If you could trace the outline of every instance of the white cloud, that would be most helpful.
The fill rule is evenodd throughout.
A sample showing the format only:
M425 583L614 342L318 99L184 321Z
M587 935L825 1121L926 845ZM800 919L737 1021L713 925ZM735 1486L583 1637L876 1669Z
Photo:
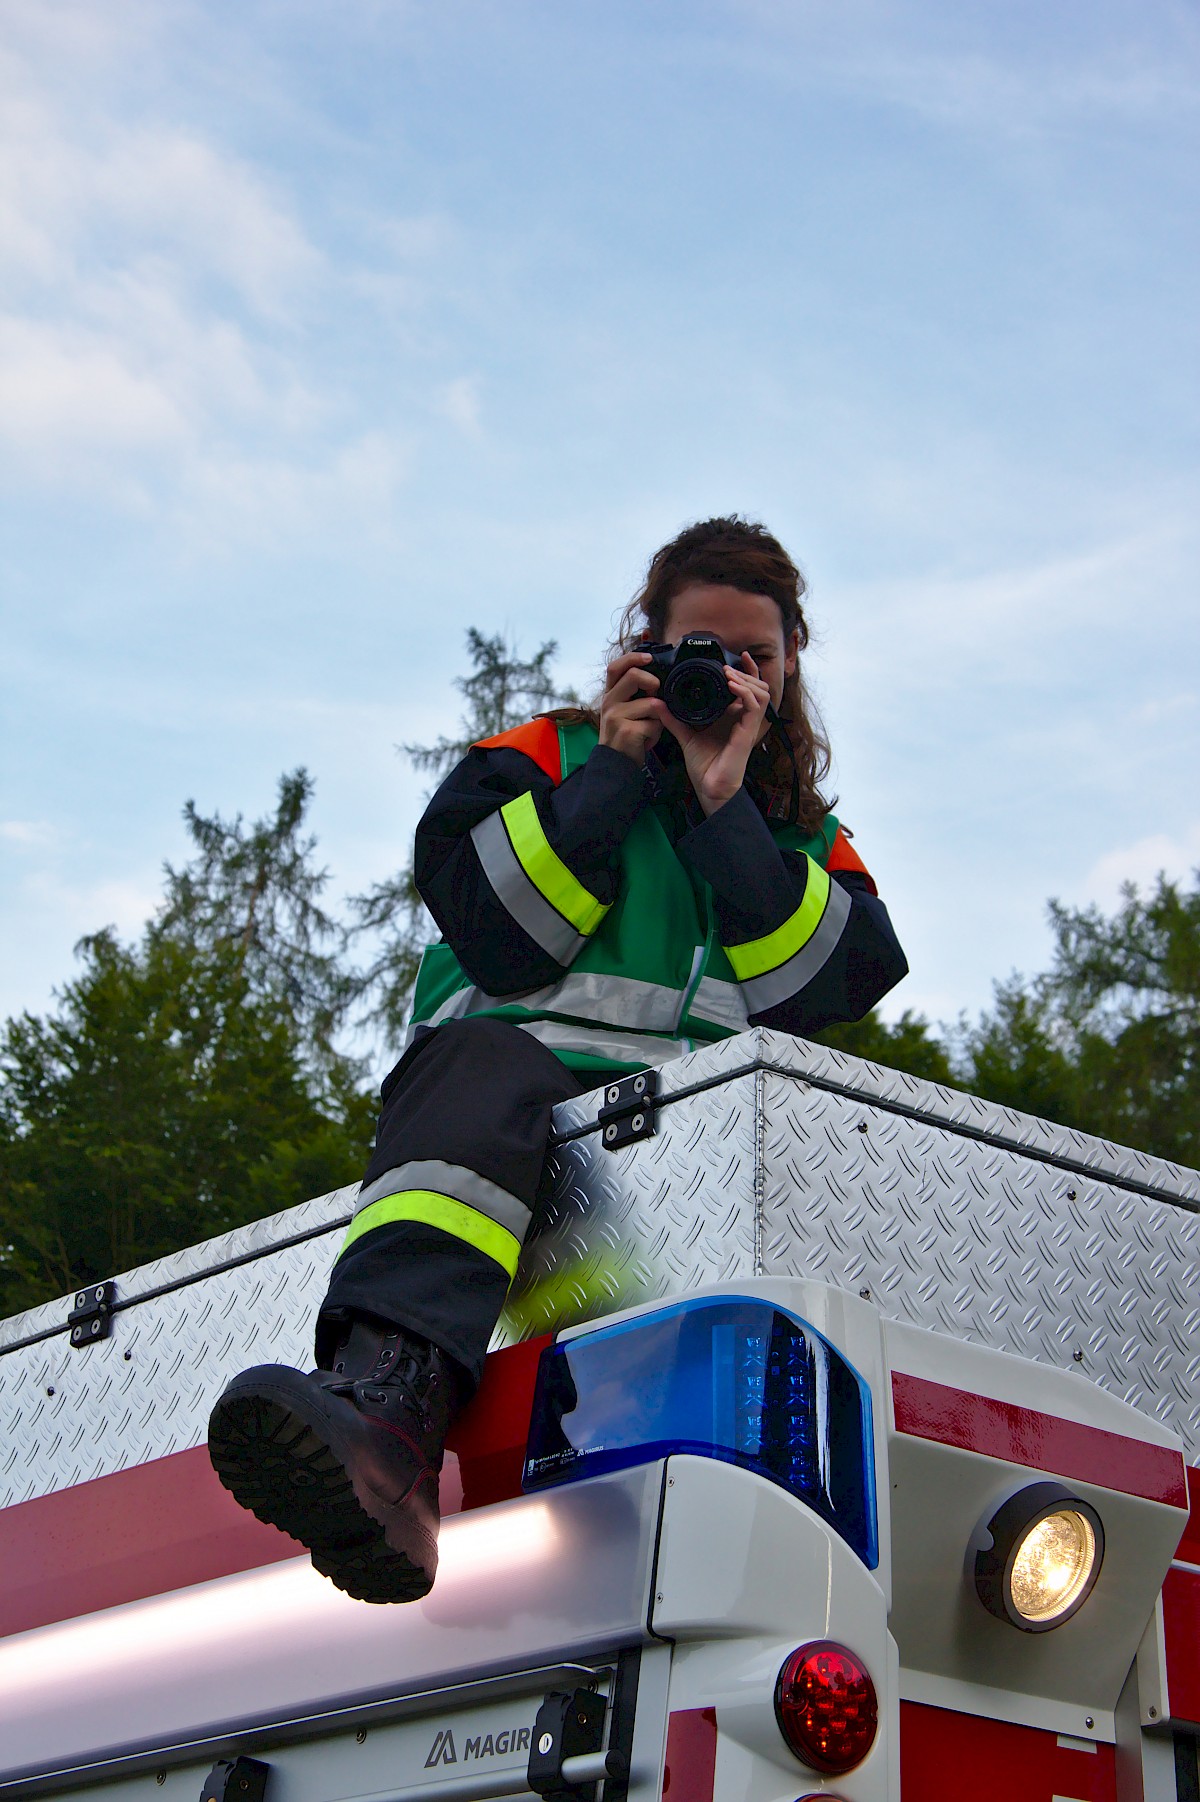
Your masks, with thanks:
M477 441L483 437L479 383L475 378L464 376L452 381L443 388L439 396L439 409L464 437Z
M56 837L55 829L49 822L9 820L0 822L0 838L6 842L28 848L40 848L48 846L54 842Z
M1173 834L1158 832L1111 850L1096 860L1084 876L1073 899L1078 903L1095 903L1108 913L1120 905L1122 885L1131 881L1144 893L1152 889L1160 872L1171 880L1186 882L1200 867L1200 818Z

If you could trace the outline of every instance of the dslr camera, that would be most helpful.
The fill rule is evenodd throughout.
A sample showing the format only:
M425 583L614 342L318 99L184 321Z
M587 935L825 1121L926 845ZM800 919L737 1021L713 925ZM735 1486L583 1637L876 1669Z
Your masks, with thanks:
M659 695L677 720L700 731L714 724L730 706L733 698L724 673L726 667L740 669L740 661L728 653L718 638L708 634L692 633L683 635L677 645L648 643L638 647L653 658L648 670L660 683Z

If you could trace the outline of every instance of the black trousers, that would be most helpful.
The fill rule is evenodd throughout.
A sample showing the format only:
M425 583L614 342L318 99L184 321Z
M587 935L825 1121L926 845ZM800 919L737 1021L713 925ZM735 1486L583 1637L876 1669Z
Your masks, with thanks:
M418 1037L385 1080L375 1150L364 1178L354 1226L335 1267L317 1326L317 1361L325 1365L348 1316L368 1314L428 1338L478 1382L486 1349L512 1279L495 1252L513 1257L534 1216L544 1179L553 1104L584 1092L574 1074L537 1040L509 1022L470 1018L447 1023ZM428 1217L392 1218L396 1212Z

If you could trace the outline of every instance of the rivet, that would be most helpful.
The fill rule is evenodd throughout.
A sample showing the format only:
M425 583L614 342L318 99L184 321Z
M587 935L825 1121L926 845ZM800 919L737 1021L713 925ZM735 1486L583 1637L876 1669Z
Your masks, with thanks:
M1094 1719L1091 1715L1085 1716L1085 1725L1088 1729L1092 1729L1094 1726Z
M604 1129L604 1138L606 1142L610 1142L615 1139L617 1130L615 1125L611 1124Z
M356 1733L356 1743L361 1744L365 1743L368 1736L368 1730L364 1727L358 1729Z
M865 1300L870 1299L871 1293L869 1287L864 1286L859 1289L858 1293L860 1298Z
M1076 1189L1072 1188L1067 1190L1067 1199L1073 1201L1077 1199L1077 1193Z
M47 1385L46 1392L47 1397L53 1397L56 1391L54 1385Z
M610 1087L607 1093L607 1100L611 1103L616 1103L619 1099L619 1088L615 1085Z
M645 1122L645 1116L640 1113L633 1116L631 1124L633 1132L638 1132L642 1130Z
M646 1087L646 1080L644 1076L639 1076L635 1079L634 1086L634 1092L640 1095L645 1093Z
M166 1778L166 1771L159 1771L156 1775L156 1783L161 1786L165 1784Z
M1082 1363L1085 1355L1081 1349L1076 1349L1072 1354L1073 1361L1077 1363Z
M132 1357L132 1353L130 1350L126 1350L123 1355L124 1361L131 1361Z
M867 1122L860 1122L857 1127L858 1133L866 1134L869 1130Z
M1148 1714L1151 1719L1157 1718L1157 1708L1152 1705L1148 1709Z

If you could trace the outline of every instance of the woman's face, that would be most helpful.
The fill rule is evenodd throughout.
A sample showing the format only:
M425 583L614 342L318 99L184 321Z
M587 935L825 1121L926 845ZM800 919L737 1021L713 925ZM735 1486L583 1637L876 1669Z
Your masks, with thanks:
M695 582L677 593L667 611L665 638L675 644L686 633L708 633L719 638L731 656L749 652L769 689L772 703L779 710L785 681L796 668L798 653L798 633L794 630L786 643L779 606L768 596L743 591L719 584Z

